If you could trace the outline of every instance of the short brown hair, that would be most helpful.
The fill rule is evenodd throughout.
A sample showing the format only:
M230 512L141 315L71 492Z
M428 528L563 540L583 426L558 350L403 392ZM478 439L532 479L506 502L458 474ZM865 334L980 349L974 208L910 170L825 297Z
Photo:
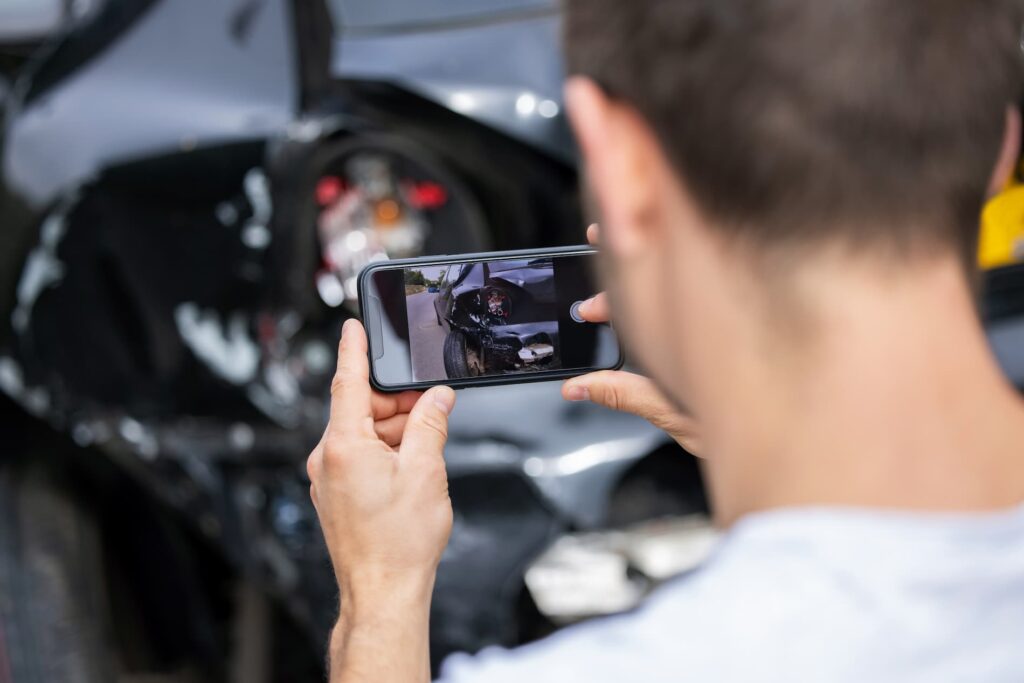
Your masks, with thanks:
M898 248L936 244L955 248L967 262L973 262L980 210L1002 140L1006 108L1021 98L1022 64L1020 42L1024 12L1021 0L566 0L565 37L569 72L591 77L612 96L630 103L651 124L667 155L704 212L724 228L761 246L840 236L855 245L876 244Z

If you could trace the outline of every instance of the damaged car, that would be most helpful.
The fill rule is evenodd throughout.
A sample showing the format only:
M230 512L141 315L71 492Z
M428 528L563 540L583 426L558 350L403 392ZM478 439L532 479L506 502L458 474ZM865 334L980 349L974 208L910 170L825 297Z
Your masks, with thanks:
M308 492L304 460L323 432L340 326L355 314L355 279L364 264L383 258L574 244L582 237L575 154L562 108L558 8L553 0L473 0L106 0L19 65L0 116L0 419L7 450L0 467L0 651L9 653L13 680L322 681L322 649L337 613L337 589ZM662 433L637 419L561 400L557 384L468 390L452 420L446 458L456 523L438 575L432 610L431 649L435 666L449 653L528 642L566 623L631 607L668 574L691 567L711 532L697 465ZM493 296L481 300L483 325L545 308L545 294L511 273L492 273ZM546 337L517 336L503 362L542 365L558 345L552 329ZM670 567L645 561L646 548L672 548L679 542L693 549ZM447 315L468 330L472 320Z
M437 320L447 331L443 347L444 367L450 379L490 374L558 369L558 324L552 259L548 259L513 260L464 264L447 272L434 301Z
M6 450L0 465L0 647L15 681L323 681L323 648L337 613L337 588L310 499L304 459L323 434L339 329L355 309L356 278L364 264L384 258L578 244L583 239L576 157L563 109L556 0L104 0L91 11L22 62L0 104L0 430ZM435 667L451 652L523 644L572 622L635 608L656 585L698 565L715 537L696 460L643 420L560 398L558 384L466 389L451 420L446 458L455 525L437 574L429 642ZM513 271L480 270L465 277L438 316L468 347L498 338L504 352L452 356L470 374L495 363L524 370L554 362L559 343L544 285ZM998 277L996 347L1024 385L1022 265Z

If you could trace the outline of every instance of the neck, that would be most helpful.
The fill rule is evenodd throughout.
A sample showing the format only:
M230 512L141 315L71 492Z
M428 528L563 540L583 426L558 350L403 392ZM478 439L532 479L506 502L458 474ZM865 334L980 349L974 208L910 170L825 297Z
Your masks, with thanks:
M806 281L815 285L804 300L810 300L812 333L772 358L750 358L763 391L729 392L742 400L728 407L732 426L723 415L707 467L718 520L726 525L745 514L778 507L825 505L943 511L993 510L1024 502L1024 404L997 367L974 310L969 289L955 262L932 263L917 272L885 275L821 267L826 272L806 273ZM735 415L750 415L737 429ZM777 341L766 348L780 349Z

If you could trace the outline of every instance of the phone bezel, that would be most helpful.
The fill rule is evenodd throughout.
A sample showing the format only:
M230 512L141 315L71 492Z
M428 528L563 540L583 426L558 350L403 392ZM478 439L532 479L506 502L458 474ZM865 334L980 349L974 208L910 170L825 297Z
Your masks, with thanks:
M598 250L586 245L576 246L474 253L454 255L444 255L382 261L365 266L358 277L358 298L364 324L367 329L376 322L367 319L371 310L368 304L367 280L375 271L429 265L446 265L471 261L480 262L524 258L533 258L546 256L559 257L596 254ZM374 388L382 392L393 393L409 390L422 390L433 386L446 385L457 389L462 388L520 384L566 379L598 370L616 370L621 368L625 361L621 343L619 343L619 354L616 364L610 367L599 367L552 370L526 374L500 375L476 378L468 378L394 384L382 384L377 377L375 371L372 337L368 332L368 359L370 370L370 381Z

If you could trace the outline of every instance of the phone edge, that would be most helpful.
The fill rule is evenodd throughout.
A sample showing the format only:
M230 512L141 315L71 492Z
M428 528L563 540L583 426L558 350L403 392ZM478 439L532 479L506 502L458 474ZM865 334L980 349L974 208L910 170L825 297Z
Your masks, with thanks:
M422 264L442 265L470 261L488 261L529 256L552 255L562 256L578 254L596 254L599 250L589 245L471 253L452 255L440 255L380 261L366 265L360 272L357 281L357 297L360 309L360 320L365 325L364 311L368 310L366 303L366 279L376 270L400 268ZM624 366L625 358L623 347L620 342L618 360L613 367L580 372L574 371L545 371L552 373L531 375L526 379L520 379L521 375L498 376L486 379L459 379L418 383L414 382L398 385L381 385L374 372L373 351L369 335L367 335L367 352L370 382L374 389L384 393L397 393L410 390L426 390L434 386L448 386L454 389L471 388L563 380L586 374L591 371L618 370Z

